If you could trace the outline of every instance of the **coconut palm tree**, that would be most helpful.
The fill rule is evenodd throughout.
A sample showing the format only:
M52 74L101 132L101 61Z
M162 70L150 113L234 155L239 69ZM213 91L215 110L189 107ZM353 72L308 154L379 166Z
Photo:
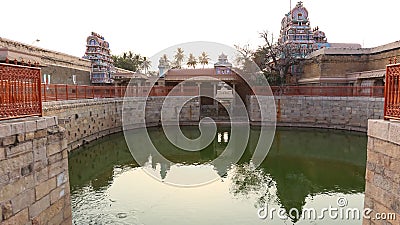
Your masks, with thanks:
M190 54L187 62L187 66L190 66L188 67L192 66L194 69L197 63L196 57L191 53Z
M183 52L182 48L177 48L176 54L174 56L175 61L174 62L175 66L180 69L183 61L184 59L184 50Z
M210 59L206 52L202 52L202 53L199 57L199 62L202 66L203 64L203 69L205 65L208 65Z
M144 72L146 75L148 70L151 66L151 62L150 59L149 61L147 57L143 57L142 65L141 66L143 70L144 68Z

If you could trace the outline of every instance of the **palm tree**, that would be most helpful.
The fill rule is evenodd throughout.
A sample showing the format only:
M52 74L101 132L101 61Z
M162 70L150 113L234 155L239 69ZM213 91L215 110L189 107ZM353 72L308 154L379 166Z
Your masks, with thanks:
M151 63L150 59L149 61L147 57L143 57L143 59L141 67L144 69L144 73L147 74L148 69L151 67Z
M203 65L203 69L205 65L208 65L209 61L207 60L211 60L210 59L206 52L202 52L202 53L199 57L199 63Z
M195 67L197 63L196 57L191 53L190 53L187 63L188 66L192 66L195 70Z
M183 61L184 59L184 50L183 52L182 48L177 48L176 54L174 56L175 62L173 63L177 66L176 67L180 69Z

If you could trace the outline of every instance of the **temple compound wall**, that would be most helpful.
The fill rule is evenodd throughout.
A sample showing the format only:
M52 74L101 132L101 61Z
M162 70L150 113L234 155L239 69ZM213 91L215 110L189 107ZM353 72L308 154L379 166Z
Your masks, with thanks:
M347 85L351 84L360 85L362 80L371 79L376 81L371 83L374 86L383 86L383 80L385 73L386 66L394 56L400 56L400 41L399 41L372 48L324 48L311 53L306 59L304 63L304 70L299 81L299 84L304 85L314 84L315 85Z

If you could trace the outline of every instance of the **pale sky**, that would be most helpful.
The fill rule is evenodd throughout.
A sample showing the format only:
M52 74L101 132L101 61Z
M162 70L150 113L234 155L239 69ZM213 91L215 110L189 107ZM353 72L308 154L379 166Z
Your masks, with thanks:
M103 35L110 44L112 54L119 54L128 50L150 57L160 51L171 46L186 42L199 41L205 41L216 42L231 46L235 44L249 44L254 47L262 43L258 33L267 30L273 32L278 38L280 27L280 23L285 13L289 12L290 0L253 0L245 1L211 0L194 1L168 0L151 0L133 1L121 0L107 1L99 0L95 1L75 0L64 1L44 0L14 0L2 2L1 13L2 23L0 31L0 37L6 38L69 54L80 57L84 55L87 36L93 31ZM373 47L395 41L400 40L400 32L398 12L400 0L367 1L363 0L337 0L333 1L319 0L304 0L304 5L308 10L312 28L317 26L326 33L329 42L336 43L341 42L361 44L365 47ZM293 0L292 7L298 2ZM38 38L40 42L33 43Z

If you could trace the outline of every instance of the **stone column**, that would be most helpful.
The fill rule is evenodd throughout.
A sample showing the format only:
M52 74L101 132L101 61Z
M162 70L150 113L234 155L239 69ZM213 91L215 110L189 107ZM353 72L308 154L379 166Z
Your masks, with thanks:
M216 85L218 84L214 83L213 84L213 96L212 96L214 100L213 101L215 109L216 107L217 113L218 111L218 101L215 99L217 91Z
M198 87L198 94L200 97L201 93L201 82L198 82L196 83Z
M236 102L236 93L235 95L236 91L236 85L234 82L232 85L232 89L233 99L231 105L231 111L233 114L234 110L233 112Z

